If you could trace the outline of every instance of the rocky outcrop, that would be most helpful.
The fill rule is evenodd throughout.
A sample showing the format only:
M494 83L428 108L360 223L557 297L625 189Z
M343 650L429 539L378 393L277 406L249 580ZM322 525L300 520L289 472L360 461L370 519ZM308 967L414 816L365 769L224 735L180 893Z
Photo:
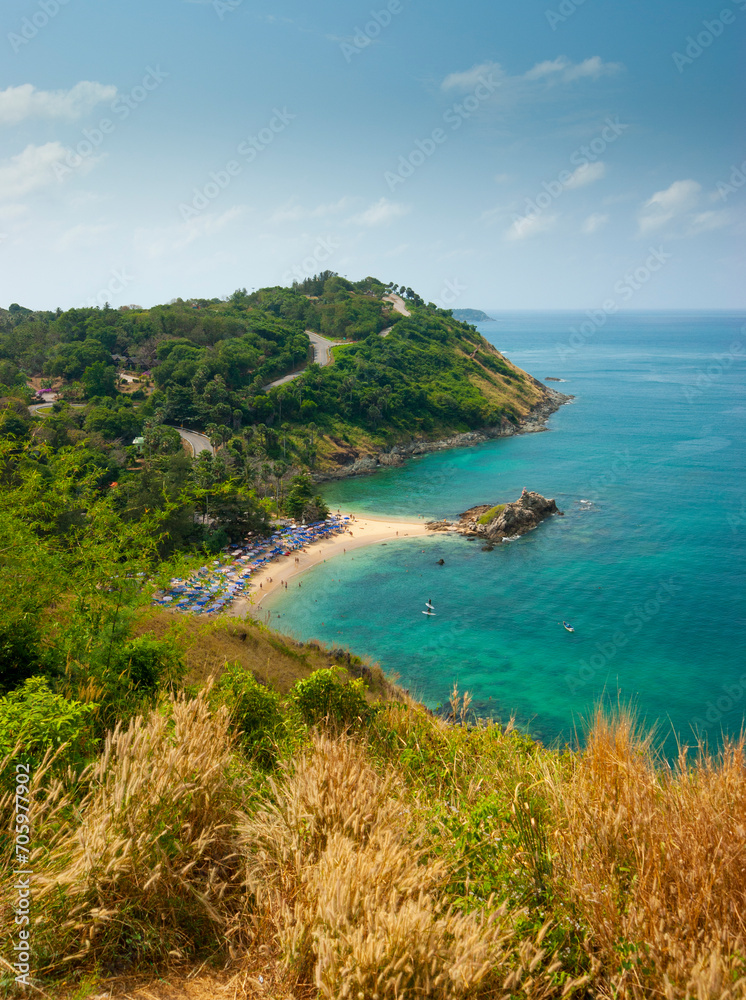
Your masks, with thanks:
M534 433L546 430L547 419L562 406L575 398L542 386L544 397L519 424L515 424L505 419L499 425L455 435L446 439L433 441L419 440L397 445L388 450L372 455L359 455L351 449L341 450L329 457L338 467L316 472L314 478L319 481L334 480L374 472L383 467L400 466L408 459L417 455L480 444L493 439L524 433Z
M513 538L525 534L538 526L546 518L556 514L563 517L563 512L559 511L554 499L548 499L535 492L529 492L525 488L520 498L514 502L496 505L485 504L474 507L461 514L458 522L439 521L430 523L426 526L433 531L455 531L469 537L479 537L493 543L500 543L506 538Z

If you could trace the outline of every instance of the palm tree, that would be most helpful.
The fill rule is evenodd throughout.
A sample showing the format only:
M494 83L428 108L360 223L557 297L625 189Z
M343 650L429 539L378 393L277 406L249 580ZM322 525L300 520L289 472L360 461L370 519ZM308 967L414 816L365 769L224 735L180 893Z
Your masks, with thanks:
M286 422L281 425L281 429L283 433L282 441L283 453L283 459L286 460L287 456L286 451L287 435L291 428L290 424Z
M288 470L288 465L284 462L280 461L275 463L273 468L272 473L277 483L277 489L276 500L278 513L280 509L282 497L282 480Z

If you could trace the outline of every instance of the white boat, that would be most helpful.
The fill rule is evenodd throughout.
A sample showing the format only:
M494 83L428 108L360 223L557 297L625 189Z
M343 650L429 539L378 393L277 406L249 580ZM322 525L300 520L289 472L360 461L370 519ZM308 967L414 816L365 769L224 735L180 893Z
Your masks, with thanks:
M569 624L568 622L564 621L562 623L564 628L569 632L574 632L574 627Z

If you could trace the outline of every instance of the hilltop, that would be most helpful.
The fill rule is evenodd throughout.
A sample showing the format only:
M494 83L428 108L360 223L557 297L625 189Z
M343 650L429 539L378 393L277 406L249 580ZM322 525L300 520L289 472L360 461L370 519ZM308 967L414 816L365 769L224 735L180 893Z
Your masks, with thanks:
M408 290L370 278L355 283L328 272L289 288L275 287L248 293L242 288L227 299L177 299L169 305L37 312L15 304L0 313L0 382L5 396L48 386L69 403L89 403L89 413L78 421L78 428L126 448L143 430L173 425L205 431L231 455L246 453L324 474L403 445L444 440L478 431L488 436L517 431L534 412L555 409L559 398L501 355L473 327Z

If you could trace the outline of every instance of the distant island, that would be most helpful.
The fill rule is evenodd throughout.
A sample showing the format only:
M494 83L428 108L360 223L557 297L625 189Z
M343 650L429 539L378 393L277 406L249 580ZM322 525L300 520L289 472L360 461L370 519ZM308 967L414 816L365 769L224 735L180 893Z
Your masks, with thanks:
M492 317L479 310L473 309L454 309L452 312L453 317L461 322L474 323L479 322L494 321Z

